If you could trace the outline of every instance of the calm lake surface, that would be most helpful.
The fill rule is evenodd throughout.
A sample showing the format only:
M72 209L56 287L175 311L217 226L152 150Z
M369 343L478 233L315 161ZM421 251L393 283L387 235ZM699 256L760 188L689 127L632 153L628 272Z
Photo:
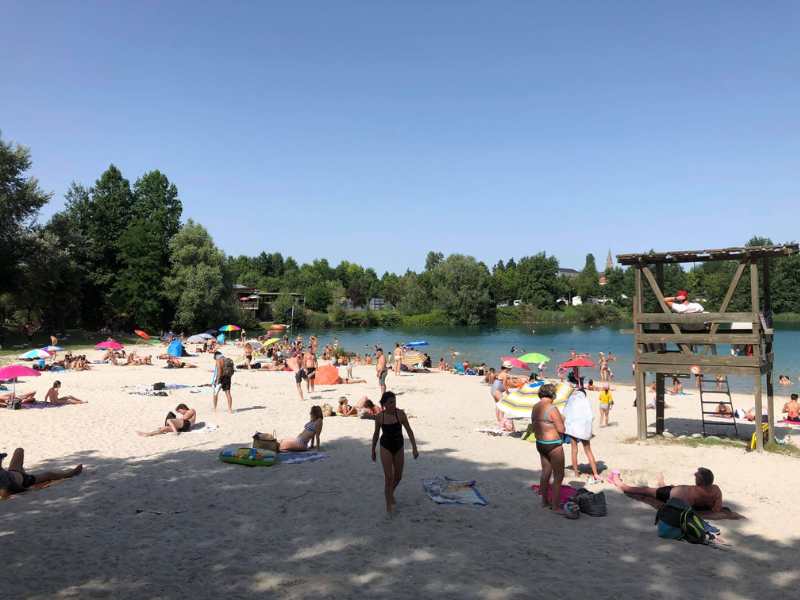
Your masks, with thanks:
M453 328L439 329L358 329L326 330L319 333L308 330L300 332L304 336L317 333L321 347L337 338L344 349L361 354L373 351L374 344L380 345L389 353L394 347L396 342L403 343L414 340L426 340L430 345L421 349L430 355L435 366L441 356L450 364L450 351L460 352L458 359L480 364L484 362L490 366L498 366L499 358L510 354L513 346L518 356L528 352L540 352L552 357L546 374L553 375L557 364L567 359L571 350L590 354L596 362L598 352L613 353L618 360L610 365L616 380L623 383L633 383L632 371L633 337L620 332L622 328L630 329L630 324L597 326L537 326L534 330L514 329ZM785 373L795 381L800 377L800 325L777 325L774 344L776 396L800 389L796 384L788 388L776 385L778 374ZM739 391L751 391L752 380L730 377L732 387ZM597 378L597 369L581 371L589 378ZM729 351L729 346L719 346L720 353Z

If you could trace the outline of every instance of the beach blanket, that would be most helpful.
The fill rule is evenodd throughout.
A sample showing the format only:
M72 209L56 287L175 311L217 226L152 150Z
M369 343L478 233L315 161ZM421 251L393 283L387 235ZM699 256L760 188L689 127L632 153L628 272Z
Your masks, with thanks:
M777 421L776 424L783 427L787 427L795 429L800 429L800 422L795 421L791 421L783 419L784 420Z
M61 406L65 406L65 404L52 404L48 402L34 401L36 402L31 402L23 403L21 406L22 409L37 409L56 408Z
M437 504L461 504L470 505L485 506L489 503L481 494L476 486L476 481L472 480L455 480L445 476L437 476L431 479L423 479L423 488L427 495Z
M296 464L308 462L313 462L325 459L329 456L325 452L308 451L306 452L282 452L278 454L278 462L285 464Z
M559 505L562 505L573 497L577 493L578 489L568 485L562 485L560 489L560 494ZM540 484L534 484L530 488L538 495L540 495Z
M734 511L727 507L723 507L721 512L703 511L694 511L697 515L706 520L739 520L746 519L746 517ZM624 494L633 499L646 504L656 509L660 508L665 504L661 501L651 497L634 494Z

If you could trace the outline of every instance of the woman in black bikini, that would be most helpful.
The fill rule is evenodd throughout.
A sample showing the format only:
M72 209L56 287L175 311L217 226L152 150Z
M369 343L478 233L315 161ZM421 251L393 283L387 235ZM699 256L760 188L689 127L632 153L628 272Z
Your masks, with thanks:
M405 428L412 446L413 459L418 459L418 452L414 435L404 411L397 409L396 404L396 398L393 392L388 391L383 393L380 401L383 411L375 416L375 428L372 443L372 461L376 461L376 446L380 438L380 453L385 479L385 496L387 513L393 513L395 503L394 492L402 478L404 462L404 441L402 429Z
M536 438L536 448L540 455L541 463L540 492L542 496L542 507L548 507L548 490L550 497L550 506L557 514L565 514L560 505L560 489L564 474L564 466L563 437L565 429L563 420L559 411L553 404L556 393L555 385L546 384L541 386L538 393L540 400L533 408L531 417ZM551 487L550 482L551 475L553 480Z
M151 432L138 432L139 436L148 437L169 433L179 434L183 432L190 432L196 420L196 411L189 408L186 404L180 403L175 410L177 414L169 412L165 420L164 426Z

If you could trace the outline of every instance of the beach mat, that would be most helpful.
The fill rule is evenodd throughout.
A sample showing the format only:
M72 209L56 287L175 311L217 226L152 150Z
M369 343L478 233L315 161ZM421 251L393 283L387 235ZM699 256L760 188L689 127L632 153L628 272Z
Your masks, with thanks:
M282 452L278 454L278 462L284 464L297 464L309 462L313 462L325 459L329 456L325 452Z
M562 485L560 489L560 498L559 505L562 505L573 497L577 493L578 489L568 485ZM540 492L540 484L534 484L530 487L537 495L541 495Z
M742 520L747 518L727 507L723 507L721 512L703 511L694 511L697 515L704 519L711 520ZM625 495L633 499L648 505L658 510L665 504L657 499L652 497L626 493Z
M36 401L34 402L29 402L21 404L21 409L38 409L57 408L63 406L67 406L67 404L52 404L48 402Z
M445 476L438 476L431 479L423 479L423 488L427 495L436 503L449 505L456 504L485 506L489 503L481 494L477 488L475 480L457 480L451 479Z

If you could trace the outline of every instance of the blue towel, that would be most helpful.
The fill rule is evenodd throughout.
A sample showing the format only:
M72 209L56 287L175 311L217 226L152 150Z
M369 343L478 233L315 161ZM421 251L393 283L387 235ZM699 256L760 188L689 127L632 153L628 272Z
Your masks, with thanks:
M278 462L285 464L297 464L307 462L312 462L328 458L326 453L314 451L310 451L308 452L282 452L278 454Z

